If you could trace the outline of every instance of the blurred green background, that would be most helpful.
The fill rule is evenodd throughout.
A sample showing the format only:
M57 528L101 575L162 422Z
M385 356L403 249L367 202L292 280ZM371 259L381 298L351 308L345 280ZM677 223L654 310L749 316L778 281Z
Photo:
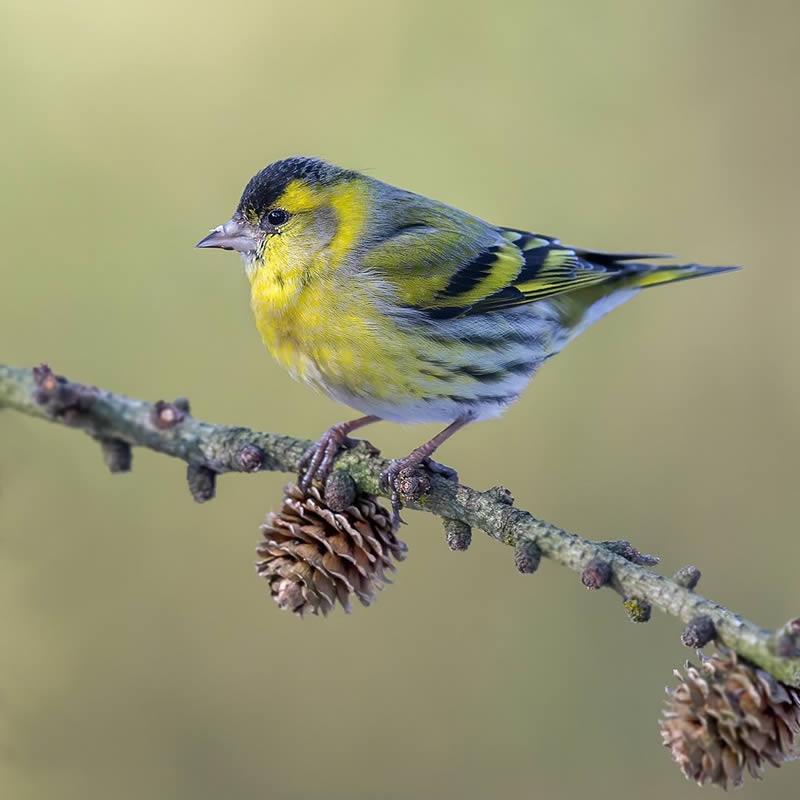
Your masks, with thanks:
M771 627L799 611L797 514L800 272L795 262L800 178L797 155L800 5L726 0L383 2L47 2L4 1L0 34L2 280L0 284L0 361L25 366L44 360L75 379L153 400L187 394L198 417L311 437L351 412L291 381L267 356L252 325L242 269L233 254L198 252L191 247L211 227L228 218L247 179L266 163L289 154L314 154L463 207L490 220L549 233L588 247L673 252L690 261L745 265L741 273L649 291L599 324L541 372L524 398L500 420L473 426L440 453L472 486L507 485L524 509L593 538L631 538L643 551L661 554L666 573L691 562L703 569L702 592ZM0 673L0 787L8 798L489 798L676 798L696 795L661 746L656 723L670 671L687 657L672 618L634 627L613 593L586 594L576 576L546 562L535 577L516 575L510 551L478 533L467 555L448 552L437 519L408 513L410 557L375 607L301 621L277 610L252 566L260 521L278 503L285 475L225 476L213 504L192 503L178 462L138 450L132 475L110 477L94 444L78 434L7 412L0 415L0 599L4 628ZM380 425L368 435L388 455L399 455L435 429ZM790 765L745 789L749 798L782 798L796 790L800 766Z

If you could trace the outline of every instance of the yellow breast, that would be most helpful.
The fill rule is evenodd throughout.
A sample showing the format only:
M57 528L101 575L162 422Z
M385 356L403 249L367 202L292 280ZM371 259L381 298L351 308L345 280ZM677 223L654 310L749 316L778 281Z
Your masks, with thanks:
M355 396L388 397L397 393L397 387L389 376L405 374L399 362L408 357L405 348L398 348L394 325L377 307L372 287L348 268L347 261L361 235L369 213L369 188L362 182L351 182L321 191L296 182L290 185L280 202L293 210L326 207L337 221L333 237L321 249L309 246L301 233L269 237L262 258L247 268L251 284L251 302L257 327L271 354L295 376L333 394L340 388Z
M284 272L262 269L251 277L251 303L257 328L272 356L296 377L323 389L338 385L356 392L364 389L371 395L382 394L387 385L385 374L387 357L381 345L384 325L365 286L341 286L334 271L330 278L320 276L306 283L300 278Z

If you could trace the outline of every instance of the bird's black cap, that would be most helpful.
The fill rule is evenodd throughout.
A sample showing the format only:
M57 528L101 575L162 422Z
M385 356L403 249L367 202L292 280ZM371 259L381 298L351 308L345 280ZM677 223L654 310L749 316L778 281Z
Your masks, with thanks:
M353 173L319 159L309 157L297 156L274 162L260 171L249 181L242 194L237 211L244 213L254 213L260 216L274 204L292 180L298 179L321 185L329 185L345 178Z

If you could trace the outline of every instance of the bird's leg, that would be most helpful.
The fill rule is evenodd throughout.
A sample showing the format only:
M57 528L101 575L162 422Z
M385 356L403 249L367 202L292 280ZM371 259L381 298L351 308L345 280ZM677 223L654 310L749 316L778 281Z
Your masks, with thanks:
M437 448L459 430L475 418L471 415L467 415L457 419L429 440L415 449L405 458L393 460L389 467L381 473L381 485L391 490L391 502L395 518L399 520L399 512L401 505L397 488L397 481L401 474L427 464L432 471L450 480L457 480L457 473L452 468L433 462L430 458Z
M346 435L359 428L381 420L379 417L370 415L347 421L338 423L330 427L319 440L309 447L301 457L298 463L301 488L307 489L315 478L323 482L329 474L335 458L341 450L354 446L355 442Z

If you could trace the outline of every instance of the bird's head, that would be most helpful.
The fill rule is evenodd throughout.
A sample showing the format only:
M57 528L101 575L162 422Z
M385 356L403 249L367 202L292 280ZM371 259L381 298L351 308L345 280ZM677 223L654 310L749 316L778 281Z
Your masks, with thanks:
M299 268L325 247L345 252L360 234L367 217L368 203L368 181L358 173L343 169L314 158L294 157L275 162L258 172L247 184L232 218L212 231L196 245L203 248L218 248L239 251L250 272L266 261Z

